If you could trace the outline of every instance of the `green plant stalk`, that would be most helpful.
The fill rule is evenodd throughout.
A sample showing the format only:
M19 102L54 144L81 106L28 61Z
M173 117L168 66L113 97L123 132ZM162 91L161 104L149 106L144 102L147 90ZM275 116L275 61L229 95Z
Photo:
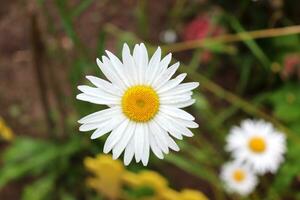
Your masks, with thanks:
M180 156L172 154L169 154L165 159L169 162L182 169L194 175L211 183L215 195L219 197L216 199L224 199L222 192L222 187L217 176L216 176L214 171L206 170L206 173L202 173L201 166L197 165L195 164L197 163L192 163L184 158Z
M244 33L241 38L242 40L245 44L257 58L262 64L265 68L266 69L270 69L271 63L270 61L263 51L257 44L251 36L251 35L248 34L236 18L229 16L228 18L231 25L234 30L239 33Z
M94 1L95 0L84 0L80 2L78 6L74 9L73 10L71 16L73 19L77 17L91 5Z

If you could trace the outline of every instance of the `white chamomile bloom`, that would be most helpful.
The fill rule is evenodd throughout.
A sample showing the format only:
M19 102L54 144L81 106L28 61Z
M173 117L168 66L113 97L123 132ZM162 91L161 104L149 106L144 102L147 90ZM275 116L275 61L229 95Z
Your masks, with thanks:
M88 131L95 130L91 137L93 139L98 138L111 131L104 145L104 153L112 152L114 159L117 159L125 150L124 157L124 162L127 166L135 156L136 161L147 165L149 158L150 148L158 158L163 159L164 155L169 153L169 149L179 151L179 148L172 137L182 140L182 136L190 137L194 135L188 128L197 128L198 124L194 122L194 116L181 109L191 105L196 101L192 97L192 91L200 84L196 82L181 83L187 75L184 73L172 78L179 66L178 62L168 67L171 61L171 53L161 59L161 48L157 49L149 61L148 53L144 43L135 45L132 55L127 44L124 44L122 52L122 61L109 51L106 51L107 56L102 56L102 61L97 58L97 63L99 67L108 80L108 81L92 76L86 76L96 87L85 86L85 85L77 87L82 93L77 95L77 99L97 104L107 105L108 108L89 115L79 120L80 126L80 131Z
M280 165L284 159L284 154L286 150L285 135L279 132L275 129L271 123L266 122L262 120L248 120L243 121L240 127L233 127L230 132L229 136L227 138L227 144L226 149L231 152L233 156L236 160L244 163L249 165L255 172L259 174L263 174L267 172L275 173Z
M243 196L245 196L251 193L255 188L258 182L257 179L256 175L250 170L250 168L237 162L230 162L223 165L220 176L222 180L224 183L225 187L228 192L232 192L237 193Z

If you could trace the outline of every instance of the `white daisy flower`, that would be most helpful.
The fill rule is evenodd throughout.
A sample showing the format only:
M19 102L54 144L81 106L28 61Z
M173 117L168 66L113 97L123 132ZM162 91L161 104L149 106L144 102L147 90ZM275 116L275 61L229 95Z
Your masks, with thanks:
M244 120L239 127L233 127L230 132L229 136L227 138L227 144L226 149L231 152L234 158L238 161L243 162L249 165L255 172L259 174L263 174L267 172L275 173L280 165L284 159L283 155L286 151L285 136L284 134L279 132L275 129L271 123L268 123L262 120Z
M80 126L79 131L88 131L95 130L90 139L96 139L111 131L104 145L104 153L112 152L115 160L125 151L124 156L124 162L127 166L135 156L136 163L142 161L143 165L147 165L149 158L150 148L158 158L163 159L165 154L169 154L169 149L179 152L179 148L172 137L180 140L184 136L192 137L193 133L187 128L197 128L198 124L194 122L194 116L181 109L191 105L196 101L192 97L192 90L199 86L198 82L181 83L186 76L185 72L172 79L171 78L175 73L179 66L178 62L168 67L171 61L171 53L161 59L161 50L159 46L149 61L147 50L144 43L135 45L132 56L128 44L124 44L122 52L122 61L109 51L106 51L107 56L102 56L102 61L97 58L97 63L100 69L106 77L108 81L93 76L86 76L96 87L85 86L85 85L77 87L82 93L77 95L77 99L97 104L106 105L110 107L89 115L79 120Z
M250 170L250 168L237 162L230 162L223 165L220 176L223 182L227 191L230 192L238 193L240 195L245 196L251 193L255 188L258 182L257 179L256 175Z

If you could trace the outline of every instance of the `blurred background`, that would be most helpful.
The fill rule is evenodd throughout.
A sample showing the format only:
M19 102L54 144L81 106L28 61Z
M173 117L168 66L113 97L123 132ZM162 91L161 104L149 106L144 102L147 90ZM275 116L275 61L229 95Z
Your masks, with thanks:
M0 189L0 200L35 200L60 199L64 200L83 199L93 200L108 199L149 199L160 200L169 199L158 196L160 192L177 191L181 200L226 199L300 199L300 67L300 26L299 1L291 0L144 0L0 0L0 6ZM170 153L163 161L152 156L148 168L133 163L125 169L122 163L111 160L101 154L105 138L90 140L90 134L79 133L77 120L83 116L99 110L99 106L77 101L75 97L78 92L76 86L85 83L85 75L103 76L95 63L96 58L101 56L106 48L119 55L124 41L132 47L135 43L144 42L152 54L156 46L161 46L164 53L172 52L175 59L181 62L180 72L187 72L190 81L200 81L200 87L193 93L198 102L187 110L195 116L201 128L194 130L195 136L178 142L182 151ZM288 141L288 151L286 155L286 161L275 175L268 174L260 179L260 184L248 198L226 193L219 178L220 167L230 158L224 150L225 138L231 126L238 124L245 118L253 118L264 119L271 122L279 129L286 133Z

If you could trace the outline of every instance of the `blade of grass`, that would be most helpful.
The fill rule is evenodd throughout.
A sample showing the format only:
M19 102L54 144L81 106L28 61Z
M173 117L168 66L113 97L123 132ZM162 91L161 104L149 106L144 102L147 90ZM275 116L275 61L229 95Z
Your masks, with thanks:
M216 199L224 199L224 196L222 192L221 191L223 190L218 177L215 173L209 170L208 169L198 165L197 164L185 159L184 157L177 155L173 154L169 154L165 159L166 159L166 161L196 176L204 180L208 181L212 185L214 190L214 194L216 195Z
M265 69L269 69L271 65L271 63L270 61L261 48L259 47L250 34L248 34L239 22L235 17L229 16L228 18L231 25L234 30L239 33L244 33L243 37L243 41L245 44L257 58L265 68Z
M176 52L188 50L192 49L196 49L202 47L207 43L215 42L216 43L228 43L239 42L251 39L254 40L254 39L265 38L278 37L295 34L300 34L300 25L295 25L297 26L291 26L279 28L275 28L259 30L244 32L233 34L225 34L217 37L191 41L180 42L172 44L170 44L162 46L162 47L165 51Z
M148 28L149 27L148 23L147 10L147 0L139 0L135 12L135 16L137 21L139 32L145 38L149 37L148 36L149 31Z
M78 6L76 6L75 10L74 8L71 14L71 18L73 19L77 17L78 16L90 6L94 1L95 0L84 0L80 2Z

